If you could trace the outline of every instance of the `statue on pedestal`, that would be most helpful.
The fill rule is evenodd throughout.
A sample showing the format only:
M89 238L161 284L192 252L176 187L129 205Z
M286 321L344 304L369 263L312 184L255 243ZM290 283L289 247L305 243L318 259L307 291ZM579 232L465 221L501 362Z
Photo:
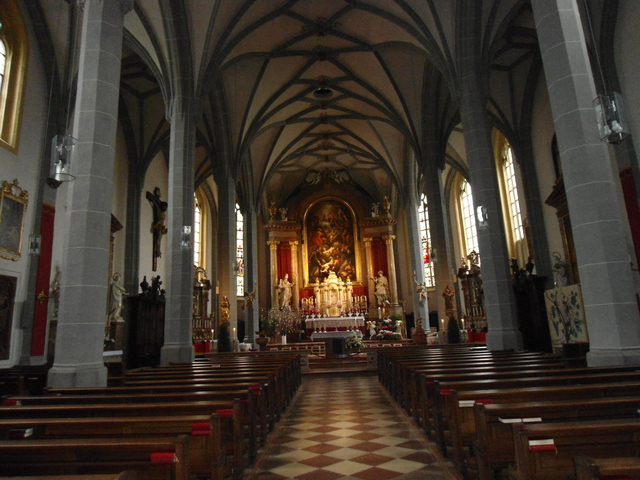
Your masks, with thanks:
M378 306L382 308L384 301L388 298L389 292L389 285L387 277L383 273L381 269L376 276L371 278L375 284L375 294Z
M280 293L280 308L285 308L290 307L291 300L292 294L292 288L294 284L288 280L288 272L282 280L281 278L278 285L278 289Z
M109 313L107 319L106 331L108 336L112 322L116 321L123 320L121 315L123 296L127 295L125 288L120 283L121 275L117 272L112 275L112 281L110 287L110 298Z

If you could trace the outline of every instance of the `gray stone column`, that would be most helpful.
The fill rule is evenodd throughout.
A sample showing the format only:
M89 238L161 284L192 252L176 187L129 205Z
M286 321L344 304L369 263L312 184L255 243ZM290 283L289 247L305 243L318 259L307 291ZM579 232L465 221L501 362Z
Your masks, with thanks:
M166 280L166 296L164 342L161 352L161 364L178 363L187 363L193 361L195 355L192 339L193 295L193 241L190 237L188 245L182 245L183 227L193 228L194 212L194 168L195 146L195 105L191 98L179 97L173 100L171 111L171 121L168 188Z
M429 308L427 299L422 299L420 294L416 290L415 280L419 283L425 283L425 277L423 263L423 255L419 224L418 211L415 199L411 198L407 203L406 208L406 219L409 250L409 256L412 270L414 274L411 281L413 306L415 318L422 317L424 324L428 323L428 316Z
M532 2L557 136L576 251L590 344L587 360L590 366L640 363L640 322L625 235L625 215L617 191L617 168L612 164L607 147L599 140L595 114L592 102L596 93L577 4L575 0L536 0Z
M244 224L245 282L245 293L254 293L253 297L250 301L246 296L245 305L245 342L254 343L255 337L255 332L259 330L259 304L258 300L259 296L258 285L258 237L257 214L254 208L249 208L244 217Z
M113 179L122 43L123 16L132 5L128 2L87 0L84 5L73 135L78 141L74 158L76 179L70 184L66 217L67 230L61 270L61 292L54 363L48 374L48 384L53 387L106 386L107 374L102 358L108 292L109 244L113 190Z
M460 71L459 83L460 87L460 107L474 203L475 207L484 207L488 215L487 227L478 229L478 237L486 312L488 325L487 346L492 350L513 349L522 350L522 337L517 325L517 318L515 300L509 268L509 255L507 250L494 151L491 139L491 128L486 107L487 95L483 89L488 83L487 79L479 73L482 67L478 64L477 15L478 2L469 2L458 19L462 30L458 36L460 48L458 52Z
M425 177L425 188L427 197L431 238L431 260L433 264L435 278L438 318L443 318L447 317L445 301L442 293L449 284L453 289L451 273L455 267L449 253L453 251L449 234L447 210L444 205L445 198L441 170L431 162L427 164L430 171Z
M229 319L230 323L229 331L233 339L233 329L237 329L237 281L236 268L237 264L236 251L236 219L235 210L236 200L235 181L227 168L222 167L214 171L215 178L218 188L218 268L219 290L219 304L221 304L224 296L228 297L230 305L229 310Z
M278 264L277 255L277 249L280 242L277 240L270 240L266 242L270 248L270 269L271 291L271 308L278 308L278 297L277 293L278 277L278 273L277 269Z

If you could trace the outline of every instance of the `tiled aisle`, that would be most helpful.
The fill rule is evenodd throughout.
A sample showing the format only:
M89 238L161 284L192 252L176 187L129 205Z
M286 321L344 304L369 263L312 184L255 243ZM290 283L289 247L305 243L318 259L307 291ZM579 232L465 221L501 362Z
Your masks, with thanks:
M290 409L270 436L268 443L259 457L253 470L248 473L247 480L274 480L294 478L302 480L325 480L346 479L377 480L458 479L449 463L444 463L436 451L435 445L424 440L416 428L380 385L375 376L368 375L356 376L306 376L300 389Z

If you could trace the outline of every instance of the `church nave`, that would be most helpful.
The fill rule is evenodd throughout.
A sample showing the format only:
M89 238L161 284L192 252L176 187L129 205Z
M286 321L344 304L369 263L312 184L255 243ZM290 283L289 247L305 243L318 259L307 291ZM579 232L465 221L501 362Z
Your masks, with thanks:
M301 387L290 408L269 439L255 466L246 476L246 480L277 480L289 478L312 480L359 479L368 480L455 479L459 478L449 463L443 461L434 444L427 442L401 409L395 403L373 375L360 374L340 377L327 375L305 376Z

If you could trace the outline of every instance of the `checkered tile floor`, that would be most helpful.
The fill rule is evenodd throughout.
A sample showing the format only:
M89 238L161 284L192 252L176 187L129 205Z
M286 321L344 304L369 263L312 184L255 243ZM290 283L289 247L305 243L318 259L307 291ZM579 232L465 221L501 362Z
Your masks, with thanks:
M319 480L354 479L367 480L460 479L449 463L445 463L437 452L437 447L424 439L416 428L380 385L376 376L305 376L301 388L288 411L270 437L253 470L247 473L246 480L278 480L282 479Z

